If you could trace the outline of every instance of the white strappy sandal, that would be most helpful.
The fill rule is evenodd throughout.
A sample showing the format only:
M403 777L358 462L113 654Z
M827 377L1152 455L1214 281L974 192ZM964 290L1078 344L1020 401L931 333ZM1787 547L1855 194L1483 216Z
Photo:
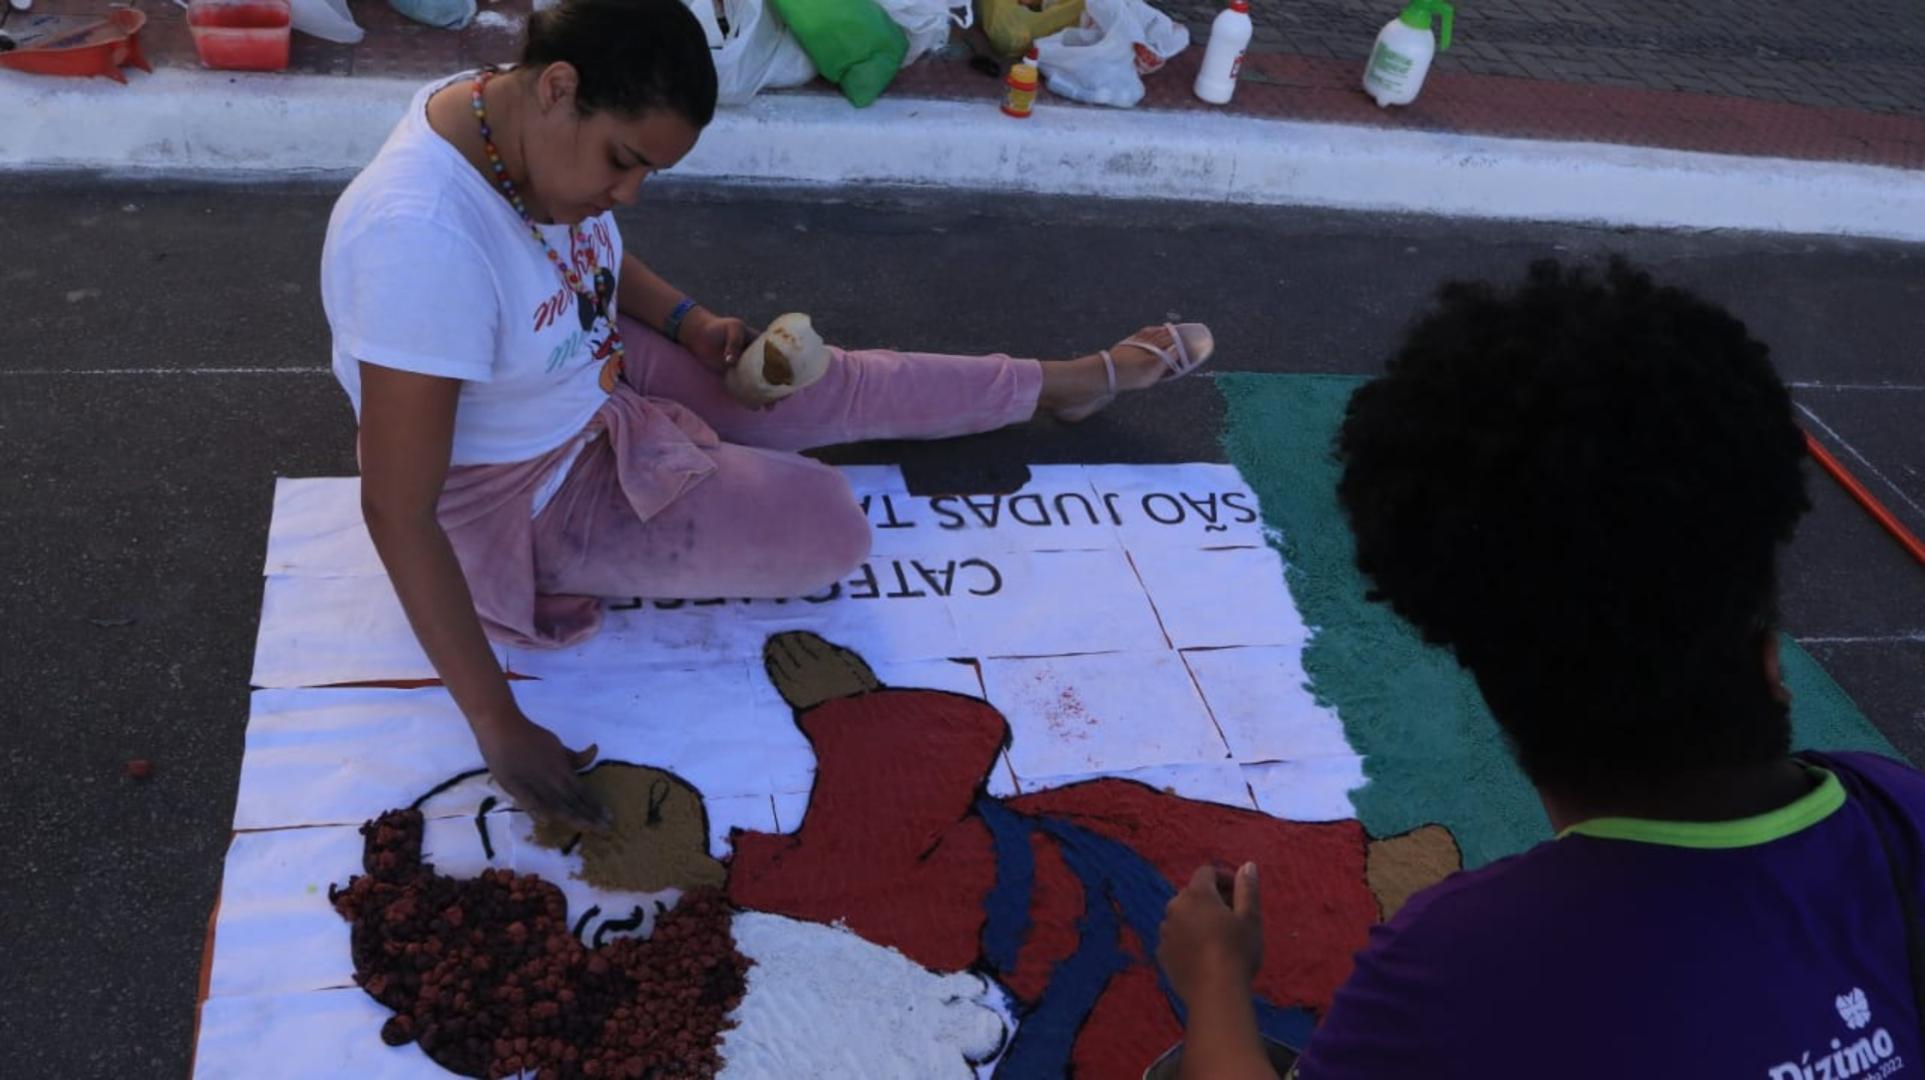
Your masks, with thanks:
M1172 348L1165 349L1134 337L1127 340L1117 347L1134 347L1153 353L1161 359L1166 369L1158 383L1190 374L1208 361L1214 353L1214 338L1207 326L1200 323L1165 324L1172 334ZM1116 365L1110 350L1102 350L1099 354L1104 362L1108 388L1106 393L1086 405L1056 412L1056 419L1066 423L1076 423L1086 419L1110 404L1118 395Z

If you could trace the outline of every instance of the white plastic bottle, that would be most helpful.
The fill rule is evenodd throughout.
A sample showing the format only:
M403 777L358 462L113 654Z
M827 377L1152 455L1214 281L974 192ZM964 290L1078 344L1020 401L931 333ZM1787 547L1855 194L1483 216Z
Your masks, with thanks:
M1194 84L1194 95L1208 103L1222 105L1231 101L1247 47L1253 35L1253 26L1247 0L1231 0L1230 5L1217 16L1213 22L1204 57Z
M1434 12L1442 15L1441 48L1449 49L1455 10L1446 0L1412 0L1401 14L1386 25L1377 37L1363 79L1364 90L1381 106L1410 104L1418 96L1439 45L1432 35L1432 17Z

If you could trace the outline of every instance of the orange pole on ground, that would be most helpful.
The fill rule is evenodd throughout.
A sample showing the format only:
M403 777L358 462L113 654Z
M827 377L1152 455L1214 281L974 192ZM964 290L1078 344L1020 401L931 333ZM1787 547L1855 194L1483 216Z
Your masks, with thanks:
M1805 437L1809 453L1859 504L1921 564L1925 564L1925 543L1914 535L1819 442L1807 431Z

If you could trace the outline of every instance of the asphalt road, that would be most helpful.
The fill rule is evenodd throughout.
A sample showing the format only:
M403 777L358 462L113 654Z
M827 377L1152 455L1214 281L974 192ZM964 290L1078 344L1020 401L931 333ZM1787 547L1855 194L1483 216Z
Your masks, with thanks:
M6 600L0 647L8 880L0 895L0 1041L18 1075L57 1077L179 1076L187 1069L202 932L218 886L237 780L273 478L352 472L352 415L330 376L316 267L333 191L321 188L159 187L89 179L9 177L0 195L0 566ZM1057 356L1088 350L1165 317L1208 320L1219 334L1218 370L1371 373L1435 283L1452 276L1517 276L1530 257L1623 252L1730 305L1772 346L1810 425L1919 533L1925 521L1925 249L1880 243L1720 234L1651 234L1269 209L1080 204L1056 199L852 192L846 197L664 186L624 220L630 247L715 308L757 318L803 309L845 342ZM1787 557L1784 620L1897 745L1925 762L1925 572L1831 484L1814 472L1815 508ZM1133 399L1076 430L1040 423L949 444L838 450L837 460L896 460L932 483L1008 481L1028 462L1218 460L1219 397L1206 378ZM122 764L137 756L154 762L150 781L125 779Z

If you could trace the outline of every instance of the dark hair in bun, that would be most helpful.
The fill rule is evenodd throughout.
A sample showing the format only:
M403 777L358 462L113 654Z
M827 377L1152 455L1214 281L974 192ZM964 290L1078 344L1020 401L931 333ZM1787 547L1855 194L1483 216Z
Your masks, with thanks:
M713 119L717 96L717 77L704 31L692 12L678 0L562 0L530 16L521 64L535 70L560 61L571 64L580 76L576 103L584 115L605 109L635 117L655 109L669 109L699 128Z

